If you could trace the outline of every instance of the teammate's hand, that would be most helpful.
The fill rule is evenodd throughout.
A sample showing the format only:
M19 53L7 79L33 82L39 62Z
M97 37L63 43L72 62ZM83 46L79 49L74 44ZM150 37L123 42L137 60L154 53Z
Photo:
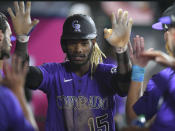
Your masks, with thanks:
M22 64L22 59L18 57L15 55L13 55L12 57L11 66L7 61L7 59L4 59L4 65L3 72L4 70L4 75L3 79L1 76L0 81L0 83L5 86L12 90L13 93L17 95L21 94L21 92L22 94L24 90L23 86L24 88L25 79L27 72L27 67L28 67L26 63L23 67Z
M25 6L23 1L19 2L19 4L18 4L17 0L15 3L14 1L15 15L10 7L9 9L8 7L8 13L9 13L12 20L12 22L16 35L29 35L29 34L34 27L36 25L40 22L39 21L38 19L33 19L35 20L31 21L30 10L31 12L31 2L27 1L26 5L26 9L25 10Z
M130 37L131 30L133 21L132 22L132 18L131 17L128 21L128 11L124 11L124 13L122 9L118 9L118 11L117 20L114 13L112 13L111 17L112 29L109 29L105 28L104 31L104 38L113 46L117 48L122 48L126 46L124 45L127 45L129 41Z
M130 42L129 43L130 57L133 65L137 65L141 67L144 67L148 64L149 58L145 56L141 56L141 55L144 51L144 38L139 36L140 35L136 35L135 39L134 37L134 42L133 49ZM150 49L147 50L149 51L154 50L152 49L154 48L150 48Z
M164 66L169 67L173 67L171 68L175 69L175 59L172 57L161 51L156 51L150 50L152 51L146 51L141 54L144 58L145 57L149 58L149 60L152 60Z

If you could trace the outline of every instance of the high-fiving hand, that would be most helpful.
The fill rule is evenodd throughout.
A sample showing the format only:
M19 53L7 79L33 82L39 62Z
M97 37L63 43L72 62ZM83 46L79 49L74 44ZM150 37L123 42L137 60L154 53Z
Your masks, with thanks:
M4 78L0 77L0 84L1 84L7 87L12 90L13 93L17 95L20 93L24 92L24 87L25 79L27 72L28 68L27 63L23 66L22 65L22 59L18 57L15 55L12 56L11 64L12 65L8 64L7 59L4 59L4 70L3 68L4 74Z
M142 52L145 52L144 47L144 38L139 36L140 35L136 35L135 39L134 37L134 42L133 49L130 42L129 43L130 57L133 65L137 65L141 67L144 67L148 64L149 58L145 56L140 55L144 53ZM150 51L154 49L152 48L151 48L146 51Z
M146 51L141 54L143 57L146 57L150 60L152 60L164 66L173 68L174 70L175 68L175 58L173 58L173 57L168 55L165 53L161 51L157 51L151 50L153 51Z
M15 3L14 1L15 15L10 7L9 9L8 7L8 13L9 13L12 20L12 22L16 35L29 35L29 34L34 27L36 25L40 22L39 21L38 19L34 19L32 22L30 14L31 8L31 2L27 1L26 5L26 9L25 10L25 6L23 1L19 2L19 4L18 4L17 0Z
M122 9L118 9L118 11L117 20L114 13L112 13L111 19L112 25L112 29L109 29L105 28L104 31L104 37L110 44L116 48L122 48L126 46L124 45L127 45L129 41L131 32L132 24L133 23L132 18L128 19L128 11L124 11L124 13Z

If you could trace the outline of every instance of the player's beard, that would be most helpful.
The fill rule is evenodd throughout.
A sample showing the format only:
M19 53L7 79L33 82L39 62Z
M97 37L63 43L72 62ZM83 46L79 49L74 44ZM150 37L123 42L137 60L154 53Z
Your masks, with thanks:
M76 63L71 61L70 58L71 54L67 53L67 56L72 66L79 68L80 67L87 64L89 61L90 63L91 54L92 56L93 47L93 45L90 50L89 54L84 54L83 56L88 58L83 62L81 63Z
M0 48L0 60L2 60L4 58L9 58L10 56L10 48L11 50L10 46L7 45L9 45L6 38L5 37L2 43L2 46Z

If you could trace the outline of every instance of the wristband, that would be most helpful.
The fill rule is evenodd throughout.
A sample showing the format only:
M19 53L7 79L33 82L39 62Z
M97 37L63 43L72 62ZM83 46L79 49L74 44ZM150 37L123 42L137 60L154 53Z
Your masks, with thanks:
M116 48L115 47L116 53L120 54L126 51L128 47L128 45L127 43L124 47L120 47Z
M133 65L132 68L132 74L131 79L134 81L139 82L143 82L144 80L144 75L145 69L144 68L137 65Z
M18 41L22 43L25 43L29 41L29 36L25 35L20 35L16 36Z

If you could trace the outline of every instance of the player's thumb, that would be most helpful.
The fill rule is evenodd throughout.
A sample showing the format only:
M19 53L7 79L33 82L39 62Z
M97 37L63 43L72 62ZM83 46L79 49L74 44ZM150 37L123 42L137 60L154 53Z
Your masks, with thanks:
M112 33L112 29L109 29L105 28L104 31L104 38L106 39L110 37Z
M34 19L32 22L31 26L33 27L37 25L39 22L39 20L38 19Z

